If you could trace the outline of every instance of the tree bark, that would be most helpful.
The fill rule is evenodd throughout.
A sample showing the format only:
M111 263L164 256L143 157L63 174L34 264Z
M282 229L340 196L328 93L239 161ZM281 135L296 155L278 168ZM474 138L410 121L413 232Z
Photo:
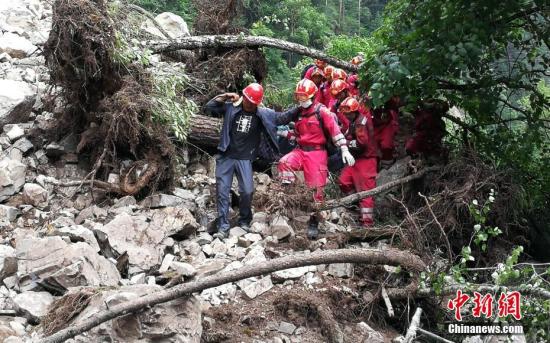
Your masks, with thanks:
M198 146L203 147L210 147L215 148L219 142L221 129L223 122L222 118L218 118L201 115L193 115L190 120L190 129L188 134L188 138L189 142Z
M426 173L436 171L440 169L440 167L435 166L426 168L416 173L387 183L368 191L364 191L353 194L340 199L331 200L326 202L319 205L319 210L325 210L349 205L362 199L368 197L376 195L387 191L395 187L412 181L423 177Z
M405 337L403 341L403 343L412 343L416 336L417 331L419 327L422 311L421 307L417 307L410 324Z
M162 53L179 50L189 50L205 48L212 48L221 47L238 49L247 47L251 48L264 47L274 48L291 52L310 57L324 60L329 64L353 72L357 72L358 68L351 63L329 56L324 52L295 43L273 38L260 36L228 35L206 35L202 36L192 36L179 39L172 41L157 42L151 41L146 44L154 53Z
M130 301L113 306L107 310L96 314L78 325L69 327L43 339L42 343L59 343L85 332L102 323L120 316L135 312L157 304L166 302L197 292L210 288L252 277L259 276L281 270L292 268L314 265L338 263L366 263L376 265L388 265L401 266L415 273L425 270L426 266L418 256L406 251L391 248L383 250L371 249L342 249L326 251L321 251L305 254L287 256L244 267L240 269L206 277L197 281L183 284Z

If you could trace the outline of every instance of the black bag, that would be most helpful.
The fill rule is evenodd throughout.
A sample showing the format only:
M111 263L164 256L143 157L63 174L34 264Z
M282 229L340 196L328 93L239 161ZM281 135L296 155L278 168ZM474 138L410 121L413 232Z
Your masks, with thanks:
M315 67L315 64L310 64L305 67L304 68L301 74L301 79L304 79L307 72L311 67Z

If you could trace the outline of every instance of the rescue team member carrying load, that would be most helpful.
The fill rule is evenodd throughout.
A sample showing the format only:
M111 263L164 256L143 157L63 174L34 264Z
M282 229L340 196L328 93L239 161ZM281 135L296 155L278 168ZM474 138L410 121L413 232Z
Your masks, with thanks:
M377 165L377 147L374 135L374 131L371 112L358 102L355 98L349 97L344 100L340 106L339 110L346 116L349 123L348 129L344 133L350 150L355 159L355 165L345 166L340 175L338 182L341 190L345 194L370 190L376 187ZM373 197L368 197L360 200L360 222L366 227L370 227L374 225L374 201Z
M303 79L297 85L295 92L295 99L299 104L300 108L295 121L295 128L294 132L296 136L297 148L281 158L278 167L279 176L284 184L295 182L295 171L303 171L306 185L315 189L314 201L323 201L323 188L327 184L328 172L328 157L326 148L327 142L326 136L329 135L335 145L341 149L343 162L351 166L356 162L347 147L346 140L334 119L334 115L323 105L319 103L314 103L313 99L318 91L317 87L311 80ZM318 235L318 219L315 215L311 215L307 234L309 239L316 239Z
M230 227L229 216L230 196L231 184L235 173L237 177L239 186L239 215L238 224L246 231L252 219L252 212L251 207L254 188L252 162L256 157L257 149L260 144L261 139L265 139L278 151L277 138L277 125L288 124L298 113L296 108L283 113L279 113L267 108L259 107L263 99L263 89L261 85L254 83L244 88L242 97L235 93L227 93L216 96L206 104L205 110L208 114L222 116L224 117L218 149L219 154L216 158L216 176L218 223L218 232L214 235L220 239L228 237Z
M316 67L324 71L324 69L327 65L327 62L324 61L319 59L314 60L314 64L310 64L306 66L303 70L301 74L301 78L304 79L310 79L311 81L311 73L313 72L313 68Z
M381 108L374 109L373 119L375 136L381 155L380 162L381 168L389 168L394 163L395 137L399 129L398 114L399 114L400 100L398 97L394 96Z

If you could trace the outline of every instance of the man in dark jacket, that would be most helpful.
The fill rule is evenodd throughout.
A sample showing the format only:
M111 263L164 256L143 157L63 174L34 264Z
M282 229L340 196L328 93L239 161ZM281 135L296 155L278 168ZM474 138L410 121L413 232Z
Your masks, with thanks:
M217 96L207 103L205 109L207 113L224 117L220 140L218 147L219 155L216 159L216 172L218 223L218 232L214 235L219 238L228 238L230 226L229 219L230 193L234 173L237 175L239 186L239 214L238 225L247 230L252 219L252 211L251 207L254 188L253 178L252 161L256 159L261 140L265 139L274 149L278 151L277 126L287 124L297 115L297 109L293 109L283 113L279 113L267 108L259 107L263 99L263 89L261 85L254 83L244 88L242 97L235 93L226 93Z

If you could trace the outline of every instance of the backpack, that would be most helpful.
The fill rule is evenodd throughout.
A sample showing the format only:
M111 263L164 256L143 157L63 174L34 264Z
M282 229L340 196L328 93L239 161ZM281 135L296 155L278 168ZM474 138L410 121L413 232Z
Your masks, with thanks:
M315 115L323 132L325 136L326 144L326 148L329 156L334 154L338 152L338 148L334 145L332 138L324 126L320 111L322 106L324 106L322 104L318 104L315 106L317 106L315 110ZM335 120L337 125L338 125L337 119L333 119Z

